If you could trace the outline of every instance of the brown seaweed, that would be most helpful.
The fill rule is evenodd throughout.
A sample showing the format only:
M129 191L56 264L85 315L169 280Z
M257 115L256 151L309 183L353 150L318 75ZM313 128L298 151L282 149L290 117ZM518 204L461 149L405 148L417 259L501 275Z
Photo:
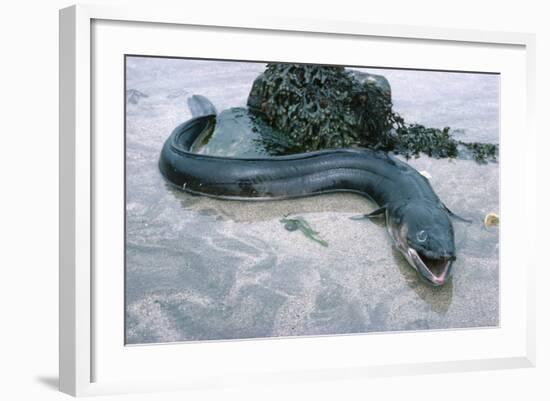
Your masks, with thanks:
M271 127L285 134L286 146L281 149L274 146L273 151L282 154L312 151L331 148L361 146L400 154L407 158L418 157L421 152L435 158L460 158L473 159L480 163L498 160L498 145L485 143L467 143L453 139L449 126L442 129L428 127L418 124L407 124L401 116L393 110L390 89L375 80L361 79L360 73L350 71L340 66L288 64L267 64L266 71L255 80L248 99L249 109Z

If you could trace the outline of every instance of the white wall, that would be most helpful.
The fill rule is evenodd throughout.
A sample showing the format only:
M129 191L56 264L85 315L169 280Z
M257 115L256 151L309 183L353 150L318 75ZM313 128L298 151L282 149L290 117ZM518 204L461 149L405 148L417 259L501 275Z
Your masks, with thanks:
M45 400L66 398L54 389L57 378L57 237L58 80L57 10L72 3L60 0L27 0L16 2L3 1L0 7L0 38L2 57L0 61L0 172L2 187L0 201L0 306L0 398L10 400ZM366 2L338 1L323 5L298 4L297 0L258 0L248 5L243 1L180 2L155 0L153 4L159 7L169 3L178 3L192 11L197 8L216 9L228 13L241 13L254 8L270 14L347 20L358 19L370 22L532 32L537 33L537 106L539 138L539 183L548 183L548 166L544 145L549 146L545 117L548 113L548 98L550 62L550 31L543 1L484 1L462 0L453 2L416 0ZM339 382L263 390L231 390L223 394L216 392L192 395L187 399L255 399L259 397L270 399L378 399L385 398L462 400L466 398L481 399L545 399L550 393L547 382L550 376L549 327L549 277L548 258L541 257L538 275L538 367L533 369L368 380L361 383ZM539 247L542 255L546 247L548 218L545 214L549 191L545 187L539 195ZM132 400L183 399L183 394L166 394L162 396L146 395L125 397ZM132 1L95 1L122 4Z

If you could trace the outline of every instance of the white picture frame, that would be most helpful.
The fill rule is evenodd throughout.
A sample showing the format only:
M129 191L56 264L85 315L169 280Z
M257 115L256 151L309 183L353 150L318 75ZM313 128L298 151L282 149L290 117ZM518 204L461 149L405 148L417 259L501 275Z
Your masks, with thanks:
M60 390L75 396L126 392L205 388L253 383L274 383L393 375L535 366L534 312L534 253L528 251L534 242L534 219L530 219L526 199L535 197L535 134L532 127L534 107L534 35L527 34L371 24L345 21L324 21L244 15L238 19L215 14L189 15L181 10L169 10L152 7L113 8L108 6L79 5L60 10ZM110 257L115 261L117 250L99 255L94 240L106 233L101 199L106 189L95 179L110 157L94 139L94 130L102 125L97 99L103 89L92 86L94 74L98 74L107 53L117 59L132 38L139 37L141 48L148 54L172 52L169 42L161 49L159 39L185 31L186 27L207 36L212 32L240 35L242 40L261 33L266 40L277 40L277 35L311 38L338 38L342 41L378 40L388 44L404 41L413 44L436 46L441 52L451 45L453 52L484 51L489 48L503 56L493 58L493 63L507 64L510 85L517 89L518 99L509 99L509 91L503 91L503 110L510 110L508 99L520 106L516 115L503 117L502 174L502 233L501 326L490 330L460 330L445 332L386 333L369 336L347 336L206 343L190 345L168 345L125 348L123 340L123 311L115 308L111 318L104 313L106 301L119 302L113 292L120 291L120 266L113 262L113 281L108 273L95 271ZM433 341L457 341L455 349L436 357L411 350L410 344L428 344ZM386 67L398 63L402 67L426 67L395 54L387 54ZM360 352L339 353L344 349L363 349L370 346L382 351L368 359ZM437 68L460 69L452 59L438 61ZM246 58L245 53L236 55L229 49L220 49L221 58ZM399 357L384 354L384 349L390 345L401 353ZM518 146L518 139L507 134L513 130L522 133L522 146ZM186 375L172 374L177 359ZM120 186L120 174L113 174L112 187ZM221 354L227 362L211 366ZM289 363L288 355L303 356L299 360ZM513 191L512 184L521 183L523 191ZM475 69L477 60L470 56L470 70ZM515 249L506 249L505 245L515 240ZM520 271L512 277L510 264ZM125 117L121 116L113 123L116 128ZM522 227L522 239L513 232ZM106 294L98 301L96 290ZM317 359L320 349L325 351L323 358ZM201 367L200 360L210 361ZM256 363L254 371L248 366Z

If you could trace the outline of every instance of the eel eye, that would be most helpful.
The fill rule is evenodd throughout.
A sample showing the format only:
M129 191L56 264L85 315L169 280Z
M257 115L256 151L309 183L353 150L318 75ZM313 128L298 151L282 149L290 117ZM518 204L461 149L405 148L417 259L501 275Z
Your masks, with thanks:
M427 232L423 230L419 230L416 235L416 239L420 242L424 242L427 240L428 236Z

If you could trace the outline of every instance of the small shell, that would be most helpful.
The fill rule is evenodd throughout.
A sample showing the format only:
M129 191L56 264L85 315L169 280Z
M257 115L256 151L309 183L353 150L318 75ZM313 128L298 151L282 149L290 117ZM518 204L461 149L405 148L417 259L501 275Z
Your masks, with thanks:
M486 227L497 226L499 225L499 216L495 213L491 213L493 212L489 213L485 216L484 223Z

